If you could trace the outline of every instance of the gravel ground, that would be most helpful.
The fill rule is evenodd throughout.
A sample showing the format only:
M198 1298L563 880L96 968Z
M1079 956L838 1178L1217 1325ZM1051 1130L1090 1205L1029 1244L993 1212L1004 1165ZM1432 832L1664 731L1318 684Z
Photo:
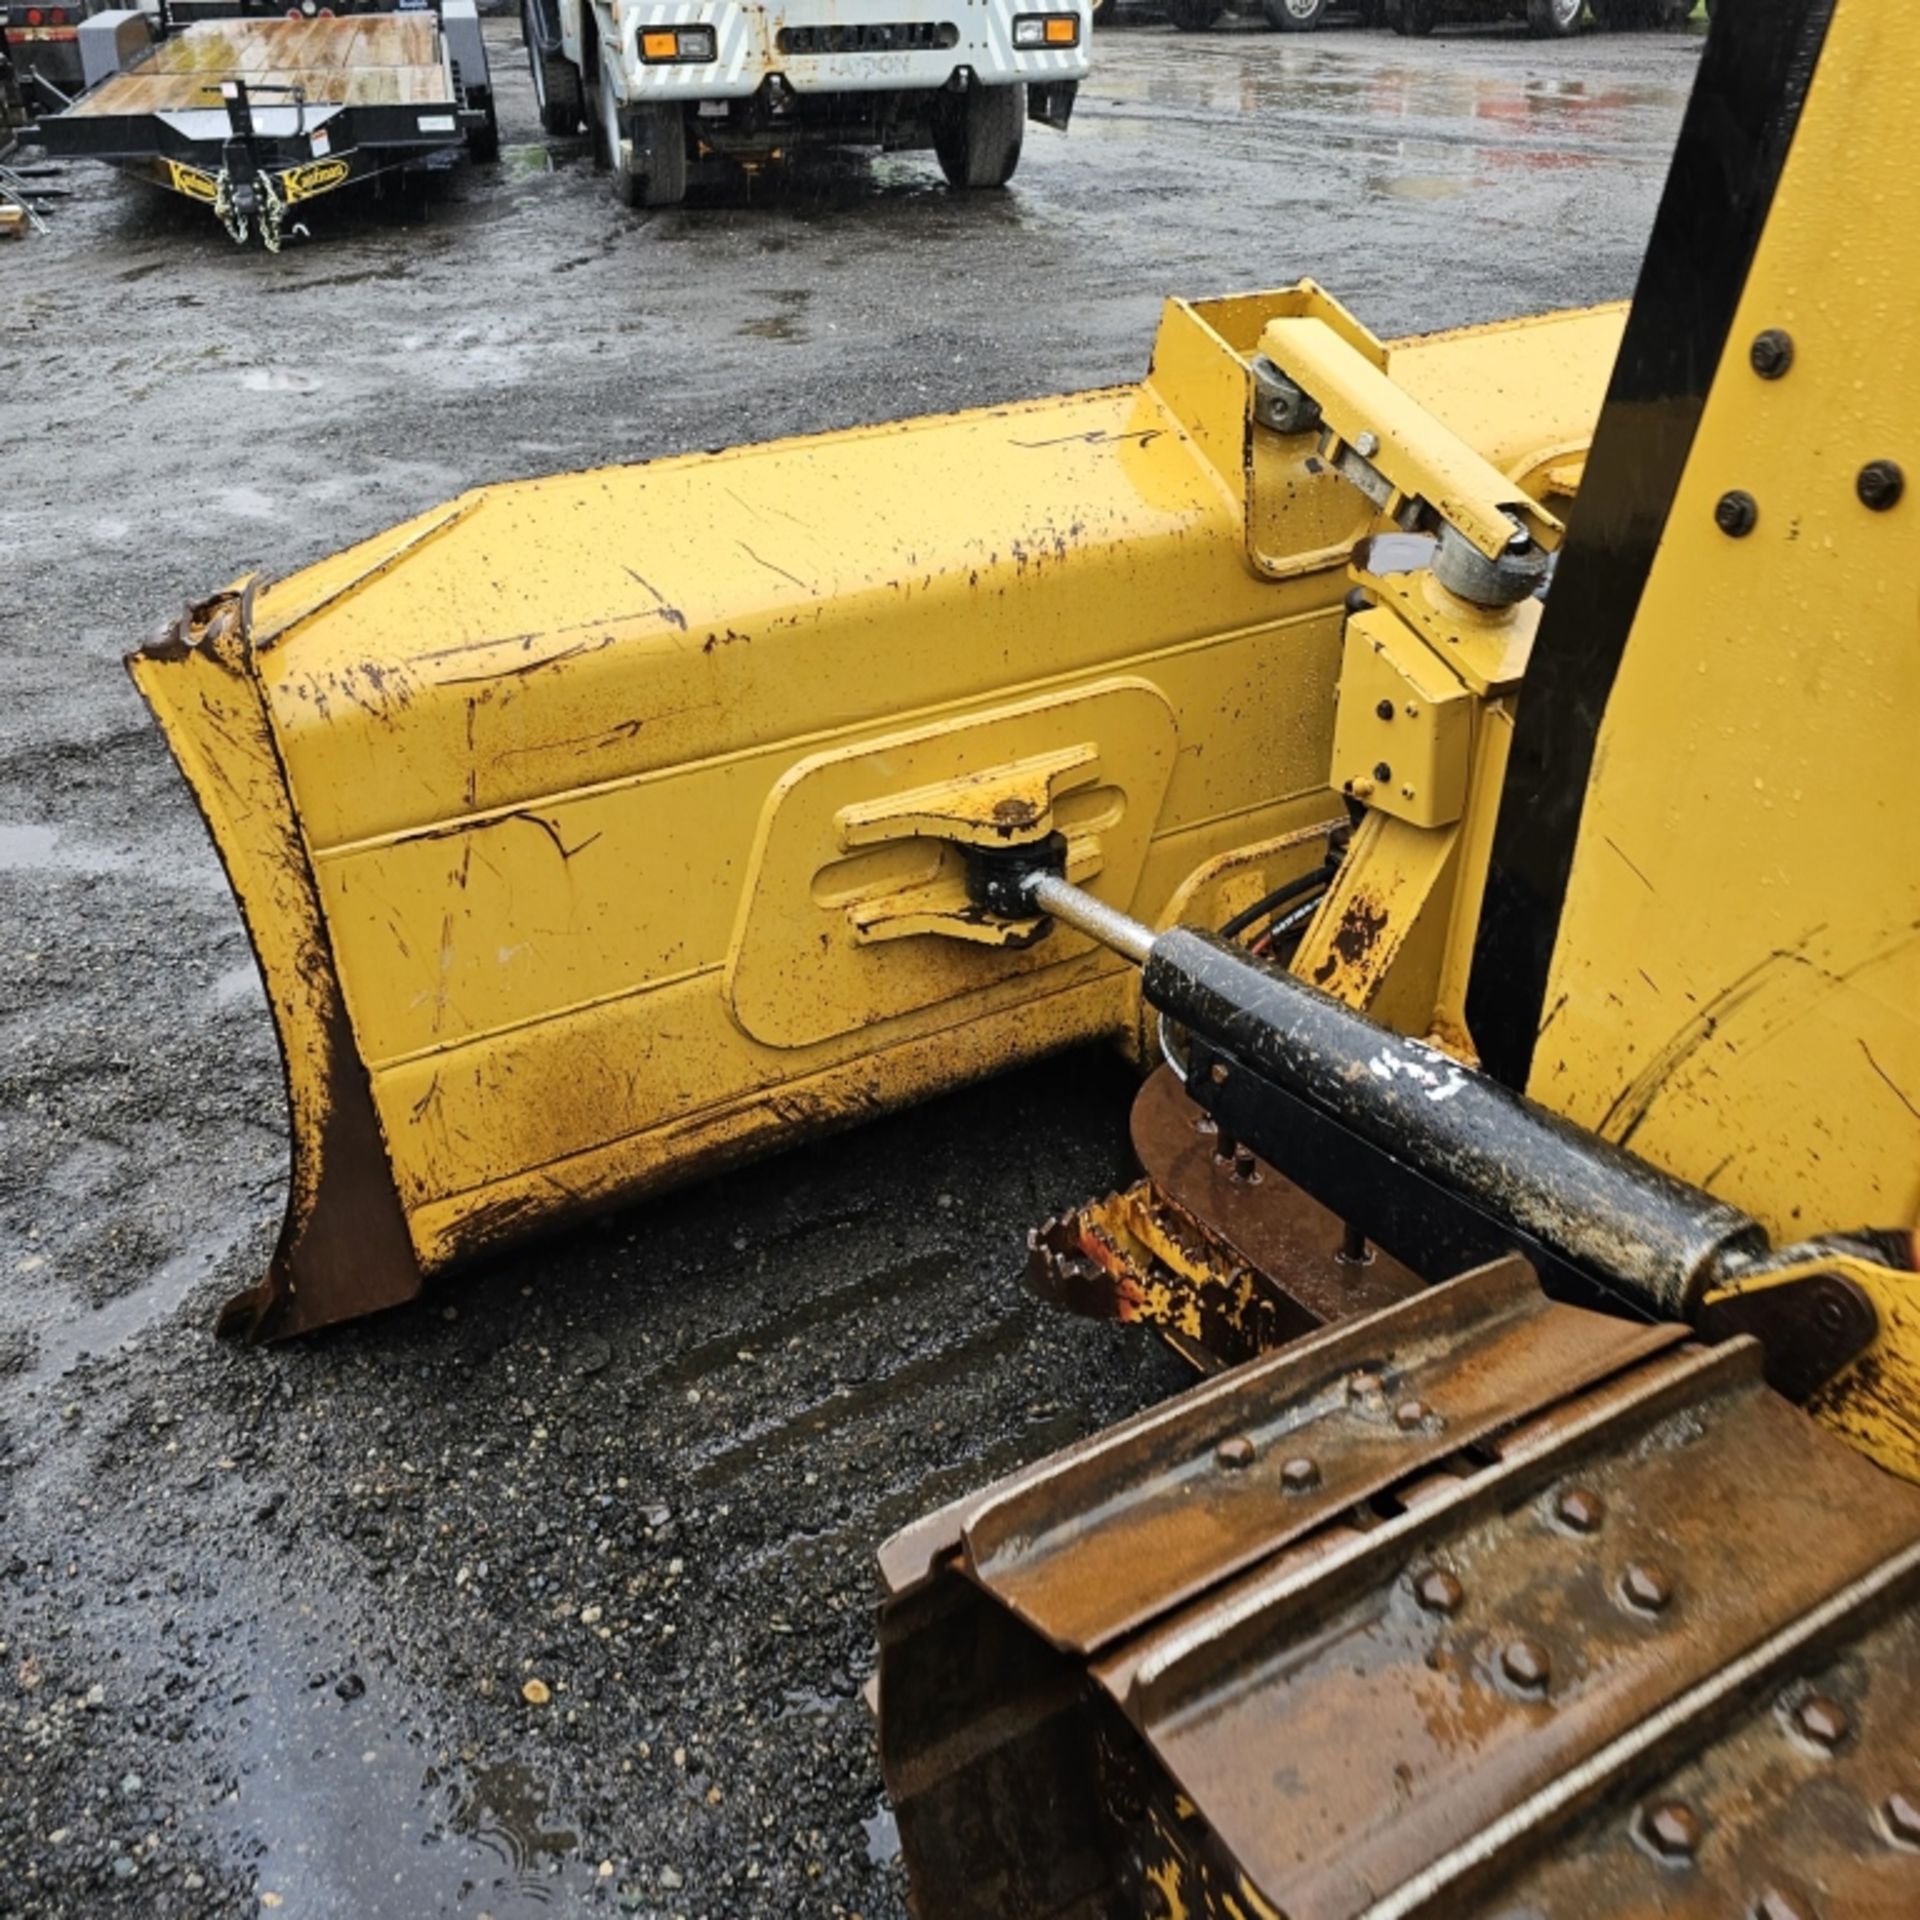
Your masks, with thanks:
M5 484L0 570L0 1704L0 1914L341 1916L623 1911L692 1916L903 1913L904 1891L859 1692L872 1663L873 1546L914 1513L1166 1392L1179 1377L1152 1344L1047 1315L1019 1290L1020 1238L1031 1220L1125 1176L1125 1071L1093 1056L954 1096L882 1131L803 1151L446 1282L412 1310L283 1352L233 1352L211 1340L210 1314L267 1256L284 1181L284 1127L272 1032L216 861L116 658L160 616L253 566L282 572L477 482L1127 378L1143 365L1158 299L1316 275L1387 332L1629 293L1699 38L1647 35L1538 46L1517 35L1106 31L1070 138L1035 131L1010 194L957 200L921 157L821 164L648 217L617 210L579 147L540 142L512 27L492 21L507 154L388 199L323 202L283 257L236 251L201 210L77 169L49 234L12 245L0 265Z

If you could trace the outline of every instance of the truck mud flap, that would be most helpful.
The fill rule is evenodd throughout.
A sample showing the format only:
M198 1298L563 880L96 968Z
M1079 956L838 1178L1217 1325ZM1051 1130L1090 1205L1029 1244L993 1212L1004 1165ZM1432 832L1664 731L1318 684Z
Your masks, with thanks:
M1028 118L1032 121L1062 131L1067 130L1077 95L1078 83L1074 80L1028 85Z

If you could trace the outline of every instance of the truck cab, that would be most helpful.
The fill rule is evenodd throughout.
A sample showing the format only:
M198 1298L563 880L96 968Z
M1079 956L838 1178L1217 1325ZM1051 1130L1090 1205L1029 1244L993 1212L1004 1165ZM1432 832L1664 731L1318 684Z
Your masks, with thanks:
M670 206L684 197L692 171L770 158L804 145L933 151L955 189L1001 188L1015 172L1028 119L1064 130L1088 63L1092 0L715 0L521 0L523 30L544 128L561 136L588 126L617 198L629 206Z

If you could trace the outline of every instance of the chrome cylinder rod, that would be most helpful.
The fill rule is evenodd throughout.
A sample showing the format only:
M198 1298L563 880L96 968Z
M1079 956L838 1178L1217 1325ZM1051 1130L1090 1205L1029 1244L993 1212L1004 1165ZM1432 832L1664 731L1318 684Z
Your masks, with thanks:
M1137 965L1144 965L1157 937L1151 928L1106 905L1088 893L1057 876L1038 871L1021 882L1035 908L1117 952Z

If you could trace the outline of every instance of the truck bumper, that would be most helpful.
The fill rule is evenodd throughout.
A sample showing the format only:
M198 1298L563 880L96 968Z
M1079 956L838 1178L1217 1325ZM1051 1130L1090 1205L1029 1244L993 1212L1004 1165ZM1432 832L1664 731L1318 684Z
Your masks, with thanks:
M984 7L953 0L842 0L842 4L745 5L739 0L648 0L616 9L624 96L630 100L708 100L750 97L775 73L796 95L942 89L964 68L981 84L1050 83L1079 79L1089 71L1090 0L989 0ZM648 64L639 56L639 37L647 29L695 24L714 27L718 57L707 63ZM1041 10L1080 14L1079 44L1067 49L1014 49L1014 18Z

